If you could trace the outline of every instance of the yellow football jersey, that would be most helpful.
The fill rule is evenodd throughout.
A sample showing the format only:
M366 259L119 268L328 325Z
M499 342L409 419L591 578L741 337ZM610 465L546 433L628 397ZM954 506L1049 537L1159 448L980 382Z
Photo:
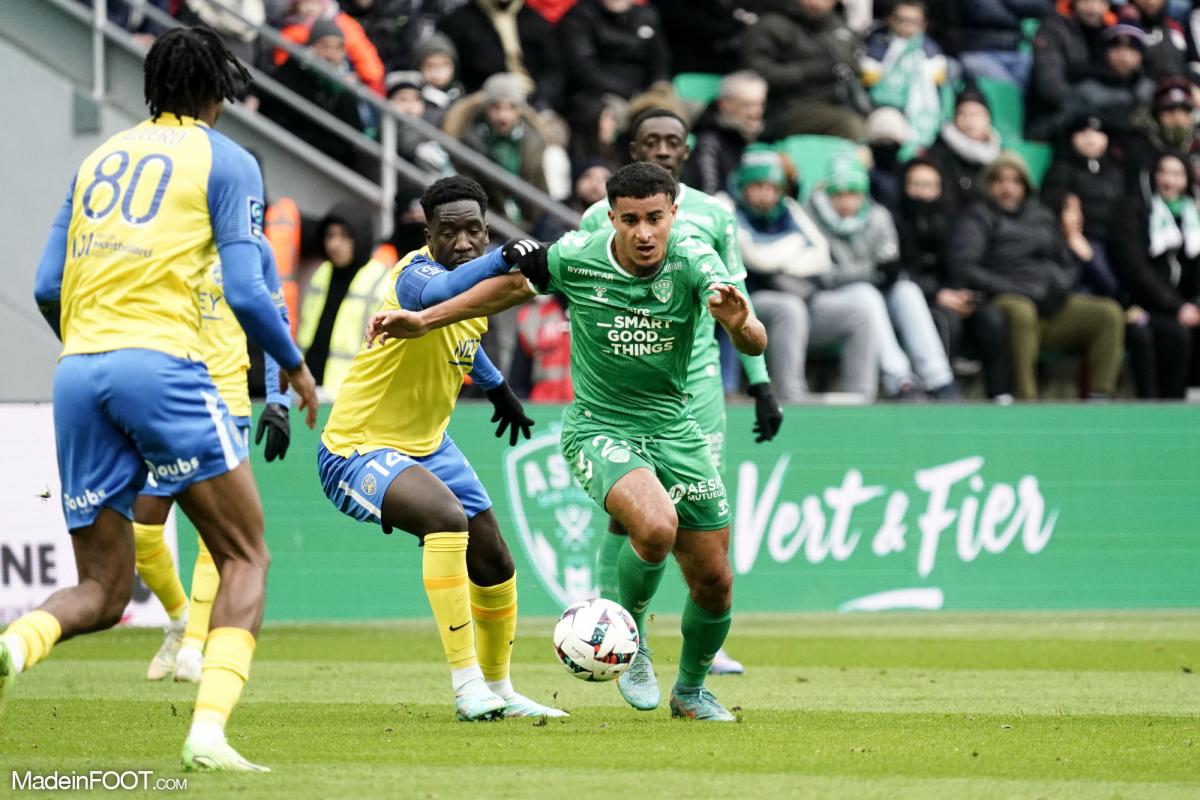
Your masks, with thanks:
M225 302L221 276L220 260L211 263L199 292L201 323L199 344L200 352L219 394L233 416L249 416L251 412L247 375L250 364L247 347L247 337L233 313Z
M340 390L321 438L329 451L344 458L389 447L414 456L430 455L441 444L466 374L472 370L483 333L487 330L487 318L475 318L437 329L418 339L394 340L359 351ZM381 310L401 309L395 286L404 269L442 271L429 257L427 248L407 254L389 275L389 289Z
M261 175L250 154L197 119L164 114L113 136L86 158L76 175L71 194L71 212L61 294L62 355L102 352L127 348L146 348L193 360L203 358L199 337L201 314L198 298L205 271L216 259L218 246L261 239L263 219Z

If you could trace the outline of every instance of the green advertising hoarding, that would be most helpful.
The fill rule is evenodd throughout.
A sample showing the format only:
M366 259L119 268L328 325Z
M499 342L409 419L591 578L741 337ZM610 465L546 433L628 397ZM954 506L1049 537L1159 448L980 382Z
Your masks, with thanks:
M1131 405L789 407L781 434L773 443L753 443L751 406L729 408L725 481L734 513L730 552L735 574L735 608L744 611L931 609L1151 608L1200 606L1200 407L1143 404ZM264 502L273 560L266 617L273 620L371 619L422 616L428 612L420 580L420 553L412 536L353 521L337 512L321 492L316 470L317 433L304 429L293 414L293 442L286 461L254 464ZM570 600L593 595L595 549L608 520L571 478L557 447L561 407L528 406L536 422L533 439L511 448L494 437L490 405L463 403L449 429L488 490L518 569L522 614L557 614ZM656 601L657 611L679 611L684 591L677 570L670 570ZM190 575L195 530L181 520L180 551L184 572Z

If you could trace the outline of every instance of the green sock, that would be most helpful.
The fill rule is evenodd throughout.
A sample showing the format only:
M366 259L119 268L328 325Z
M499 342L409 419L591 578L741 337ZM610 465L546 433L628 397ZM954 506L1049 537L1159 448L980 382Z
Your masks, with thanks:
M683 637L676 686L690 688L703 686L715 654L722 647L731 625L731 608L716 615L697 605L689 595L686 601L683 613L681 627Z
M624 535L618 535L609 531L602 534L602 539L598 550L596 566L597 587L601 597L608 600L619 601L620 592L618 563L620 554L628 537Z
M639 556L627 539L620 552L618 560L618 573L620 592L620 602L633 616L643 643L647 642L644 621L650 601L659 587L665 571L666 559L656 564L648 563Z

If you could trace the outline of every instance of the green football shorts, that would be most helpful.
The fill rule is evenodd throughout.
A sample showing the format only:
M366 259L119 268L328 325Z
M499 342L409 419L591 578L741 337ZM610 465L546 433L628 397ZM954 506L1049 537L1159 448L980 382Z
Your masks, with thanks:
M719 473L724 470L725 464L723 455L726 435L726 411L724 389L719 373L713 376L704 375L690 380L687 386L687 390L691 397L689 409L699 426L709 445Z
M608 494L618 480L633 469L645 466L657 476L675 505L681 528L693 530L717 530L730 525L731 512L724 485L714 462L706 437L693 417L689 413L656 435L626 435L588 420L574 404L566 410L561 438L561 451L573 474L591 498L603 508Z

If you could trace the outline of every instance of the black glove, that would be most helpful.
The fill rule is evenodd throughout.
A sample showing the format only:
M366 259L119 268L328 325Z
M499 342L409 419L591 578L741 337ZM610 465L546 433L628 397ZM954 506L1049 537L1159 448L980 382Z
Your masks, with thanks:
M513 392L509 384L505 381L495 388L485 391L486 396L493 405L495 410L490 421L499 423L496 433L497 438L502 438L507 428L510 432L510 446L515 446L519 438L519 434L523 432L525 438L529 439L531 435L530 429L535 424L533 420L525 415L522 404Z
M783 419L783 412L772 392L770 383L760 383L749 386L748 393L756 399L755 410L755 423L752 431L757 435L755 441L759 443L773 439L781 426Z
M283 461L290 443L290 431L289 412L286 406L275 403L268 403L260 416L256 432L255 445L261 444L265 432L267 439L264 453L266 461L270 462L278 458Z
M525 277L536 287L539 292L545 292L549 282L547 251L540 242L532 239L512 239L507 242L502 249L502 256L510 264L518 268Z

